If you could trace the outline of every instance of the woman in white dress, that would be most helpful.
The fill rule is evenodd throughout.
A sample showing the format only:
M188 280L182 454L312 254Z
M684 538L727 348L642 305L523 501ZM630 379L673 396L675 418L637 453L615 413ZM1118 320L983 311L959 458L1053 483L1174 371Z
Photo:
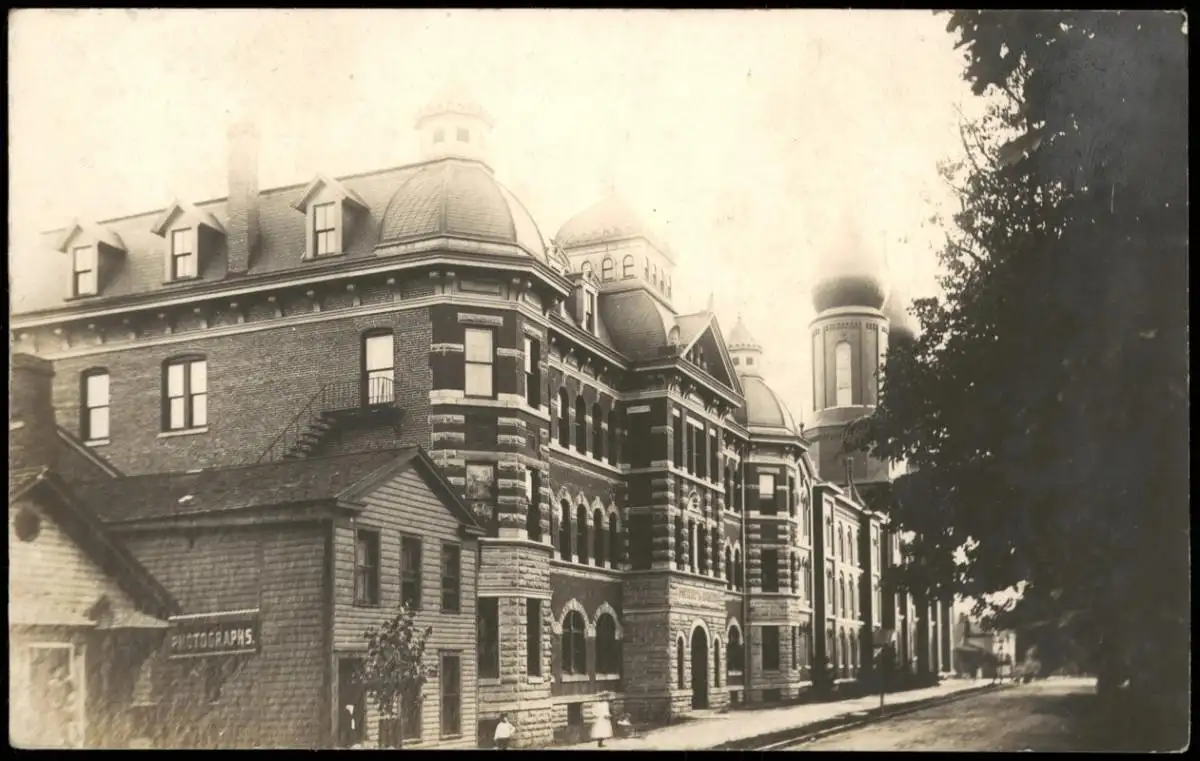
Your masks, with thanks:
M604 748L604 740L613 737L613 732L610 709L608 701L601 701L595 704L595 718L591 730L591 739L596 740L600 748Z

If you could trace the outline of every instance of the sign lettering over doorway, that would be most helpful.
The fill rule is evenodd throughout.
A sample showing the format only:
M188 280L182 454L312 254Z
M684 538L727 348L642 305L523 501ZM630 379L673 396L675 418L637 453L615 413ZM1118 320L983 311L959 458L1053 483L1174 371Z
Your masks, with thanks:
M257 654L261 648L261 630L260 613L257 609L175 616L170 619L167 640L168 658L175 659L229 655Z

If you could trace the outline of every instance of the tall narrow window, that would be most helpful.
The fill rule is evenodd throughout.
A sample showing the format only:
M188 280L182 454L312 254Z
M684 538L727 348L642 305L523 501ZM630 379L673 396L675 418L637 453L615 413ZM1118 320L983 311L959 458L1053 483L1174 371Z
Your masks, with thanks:
M684 639L681 637L677 640L676 651L677 689L685 689L685 668Z
M619 463L619 414L614 401L614 406L610 410L608 416L608 461L614 465Z
M728 635L727 658L726 670L732 673L742 673L744 666L744 650L740 632L737 628L730 628Z
M461 609L461 549L458 545L450 544L442 544L442 568L441 605L443 613L459 613Z
M614 275L614 261L610 258L606 258L602 261L601 272L601 279L604 281L612 280Z
M575 447L578 452L585 454L588 452L587 419L587 405L581 393L576 399L575 408Z
M592 454L598 461L604 458L604 432L602 423L604 419L603 412L600 404L598 402L592 405Z
M835 349L836 399L836 406L841 407L852 406L852 352L850 344L846 342L839 342Z
M334 203L326 203L313 206L313 250L316 256L320 256L338 253L335 236L336 230L336 221Z
M795 479L789 475L787 483L787 492L786 497L788 513L789 516L794 518L796 516Z
M726 546L724 555L725 557L725 577L727 589L733 589L733 558L731 549Z
M559 541L560 557L564 560L571 560L573 556L572 549L571 510L569 503L564 499L560 504L559 537Z
M576 510L576 527L577 537L576 541L577 561L583 564L587 564L589 552L588 531L588 515L586 506L580 504Z
M714 642L714 656L713 660L714 666L714 687L720 687L722 682L721 676L722 672L721 645L719 639Z
M464 393L471 397L493 397L494 361L494 332L486 329L467 328L464 332L465 370Z
M202 358L182 358L175 360L169 360L164 367L164 386L163 429L169 431L205 427L207 423L207 394L206 361Z
M363 397L368 405L380 404L393 402L395 398L394 389L394 338L391 331L379 331L364 335L362 357Z
M101 441L109 438L110 408L110 389L108 372L101 369L87 370L82 377L81 437L86 441Z
M673 413L673 425L672 429L673 439L673 463L676 468L682 469L684 458L684 448L685 432L680 411L677 408Z
M527 676L540 676L542 672L542 617L541 600L534 598L526 599L527 649Z
M194 247L194 241L193 228L175 230L171 231L171 270L172 280L186 279L196 277L198 273L197 258Z
M421 606L421 597L422 541L419 537L411 536L401 536L401 604L406 605L412 610L419 610Z
M596 622L596 636L595 640L596 656L596 674L616 675L621 673L621 656L619 648L619 642L616 637L616 621L610 613L604 613L599 616Z
M477 628L479 677L497 679L500 674L500 633L499 598L491 597L482 597L477 600Z
M614 569L618 569L622 551L620 541L620 534L618 528L618 521L617 514L614 513L609 516L608 529L609 542L608 543L608 554L609 566Z
M761 630L762 640L762 666L764 671L778 671L780 667L780 653L781 647L779 626L762 626Z
M607 554L605 551L605 543L607 540L607 534L604 525L604 515L602 510L598 508L593 511L592 520L592 541L593 545L592 556L593 563L599 567L603 567L605 563L605 558Z
M716 430L715 428L709 428L709 444L708 448L709 456L709 464L707 476L711 481L716 482L719 480L720 468L720 448Z
M441 722L441 736L446 737L457 736L462 734L461 723L462 695L460 656L456 653L442 653L438 676L440 688Z
M75 247L72 252L73 279L72 294L77 297L96 295L98 291L98 270L97 249L93 246Z
M570 420L571 408L568 391L565 386L560 389L558 396L559 415L558 424L558 444L565 449L570 447Z
M379 532L359 529L356 536L355 571L355 603L361 605L379 605L379 579L380 563Z
M495 494L496 486L496 471L494 463L466 463L466 486L465 491L466 499L472 509L478 513L486 513L488 517L487 528L489 536L498 536L499 525L497 519Z
M779 565L778 550L774 548L762 549L761 559L762 569L762 590L765 592L779 592Z
M700 574L708 575L708 530L704 525L700 525L697 530L697 537L696 542L699 551L698 556L698 570Z
M541 517L541 504L540 500L541 484L541 472L529 467L526 471L526 495L527 501L526 524L527 536L531 541L541 542L543 538Z
M570 610L565 616L562 629L561 654L562 674L587 674L586 651L586 625L581 613L576 610Z
M739 549L734 551L734 588L740 590L744 588L744 571L742 563L742 557L741 550Z
M789 577L791 593L796 594L799 592L799 583L798 562L795 554L790 554L789 569L790 573Z
M777 512L776 507L777 507L775 491L775 475L771 473L760 473L758 477L759 489L759 513L766 515L775 515Z
M526 402L529 407L536 409L540 407L541 398L540 343L529 337L524 338L524 367L526 386Z

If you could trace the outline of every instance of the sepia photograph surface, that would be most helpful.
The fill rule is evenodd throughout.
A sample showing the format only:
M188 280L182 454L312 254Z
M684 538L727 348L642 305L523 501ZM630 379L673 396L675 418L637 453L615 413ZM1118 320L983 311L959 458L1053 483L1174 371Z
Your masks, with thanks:
M1187 17L1182 12L846 10L23 10L9 16L9 745L17 748L559 750L1183 751L1190 743Z

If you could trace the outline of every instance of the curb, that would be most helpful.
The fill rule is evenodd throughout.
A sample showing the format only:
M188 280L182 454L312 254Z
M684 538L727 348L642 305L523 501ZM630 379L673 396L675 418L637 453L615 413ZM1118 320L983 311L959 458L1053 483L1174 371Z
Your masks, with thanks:
M890 719L924 709L954 702L960 699L1011 686L990 684L965 689L948 695L933 697L885 708L882 715L878 707L750 738L741 739L714 746L711 750L748 750L761 751L774 750L823 738L827 736L861 727L876 722Z

